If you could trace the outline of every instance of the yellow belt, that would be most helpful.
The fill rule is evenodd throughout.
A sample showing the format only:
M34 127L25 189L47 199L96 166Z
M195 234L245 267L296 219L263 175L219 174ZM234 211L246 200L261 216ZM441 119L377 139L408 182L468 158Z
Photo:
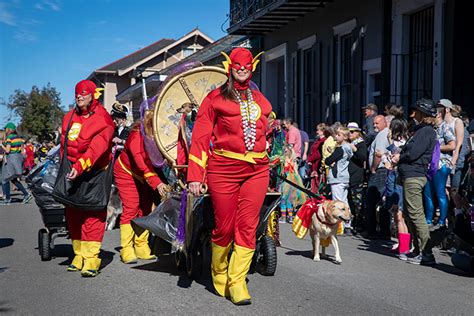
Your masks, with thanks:
M126 167L121 160L119 156L117 159L119 163L123 169L125 171L134 178L141 182L142 183L144 183L144 178L138 175Z
M253 164L257 164L256 163L254 159L261 159L267 156L267 152L266 151L260 152L247 152L243 154L241 153L237 153L220 149L215 149L214 152L217 155L229 158L248 162Z

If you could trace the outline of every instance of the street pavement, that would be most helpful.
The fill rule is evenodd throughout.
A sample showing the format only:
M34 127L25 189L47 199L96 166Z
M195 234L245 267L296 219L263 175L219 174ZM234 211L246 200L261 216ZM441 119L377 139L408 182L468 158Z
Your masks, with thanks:
M330 314L334 315L351 314L436 314L472 315L474 308L472 297L474 290L474 280L453 267L447 254L436 250L435 254L438 262L435 268L411 265L397 259L390 252L390 243L365 240L357 237L344 237L339 239L343 263L339 266L329 261L315 262L311 260L311 243L309 237L299 241L293 234L288 224L280 224L282 247L278 248L278 266L275 276L267 277L255 273L248 276L248 286L252 297L252 305L239 307L227 300L211 293L209 271L199 281L192 281L175 267L174 256L162 255L157 262L140 262L135 265L125 265L120 262L118 248L120 241L119 230L106 231L101 254L103 269L97 278L82 278L78 272L65 272L72 253L69 239L61 238L56 240L55 256L51 261L41 262L37 248L37 232L43 225L38 209L33 201L29 205L15 204L0 207L0 313L28 315L64 315L129 314L138 315L162 313L173 315L188 314L214 315L219 314L265 315ZM334 253L331 247L327 253Z

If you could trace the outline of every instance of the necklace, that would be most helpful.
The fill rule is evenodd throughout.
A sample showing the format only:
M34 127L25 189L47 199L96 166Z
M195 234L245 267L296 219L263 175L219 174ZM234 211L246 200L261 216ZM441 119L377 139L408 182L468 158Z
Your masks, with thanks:
M247 99L246 101L243 100L239 92L234 89L234 94L240 106L240 109L242 121L242 125L244 137L244 140L247 151L251 151L254 149L256 138L256 122L258 118L259 114L259 109L258 105L254 102L252 94L250 89L246 89Z

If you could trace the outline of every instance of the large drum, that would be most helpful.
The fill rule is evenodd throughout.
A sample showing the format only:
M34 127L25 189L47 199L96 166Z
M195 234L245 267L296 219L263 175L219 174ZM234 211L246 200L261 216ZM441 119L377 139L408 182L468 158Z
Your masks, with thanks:
M183 115L177 111L186 103L191 103L199 106L208 93L225 83L227 79L227 74L223 68L211 66L201 66L176 75L169 80L161 90L154 105L153 122L153 137L162 155L169 161L171 165L176 165L177 155L177 147L180 117Z

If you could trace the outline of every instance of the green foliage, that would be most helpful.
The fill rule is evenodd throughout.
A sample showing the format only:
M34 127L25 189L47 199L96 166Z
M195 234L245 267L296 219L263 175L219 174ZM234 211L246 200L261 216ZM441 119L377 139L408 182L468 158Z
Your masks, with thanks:
M16 115L22 119L17 129L25 136L37 136L40 141L46 140L50 139L51 135L61 124L64 113L60 106L61 101L59 92L49 84L41 89L36 86L32 87L31 92L27 92L19 90L15 90L14 94L10 96L9 101L6 105Z

